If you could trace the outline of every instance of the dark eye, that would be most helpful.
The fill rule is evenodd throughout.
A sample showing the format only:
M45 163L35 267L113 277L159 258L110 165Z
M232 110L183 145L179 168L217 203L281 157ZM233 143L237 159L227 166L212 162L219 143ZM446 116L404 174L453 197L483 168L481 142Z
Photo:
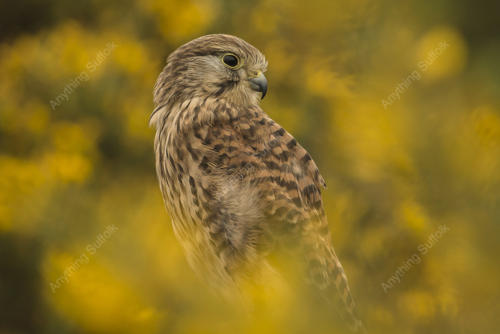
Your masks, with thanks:
M239 62L239 60L235 55L231 54L227 54L222 57L222 59L223 63L229 67L234 68L238 66Z

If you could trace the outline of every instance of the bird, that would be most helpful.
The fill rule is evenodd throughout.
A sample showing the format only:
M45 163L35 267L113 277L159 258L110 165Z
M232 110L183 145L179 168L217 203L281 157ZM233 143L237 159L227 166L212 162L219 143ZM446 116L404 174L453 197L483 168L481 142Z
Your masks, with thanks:
M150 117L150 125L156 129L154 144L156 172L163 199L171 218L174 234L184 249L189 266L209 283L219 287L235 286L240 278L264 261L273 245L280 240L292 240L306 269L306 279L326 293L334 294L340 302L351 328L356 331L364 326L355 312L355 305L344 269L334 250L322 200L321 193L326 184L311 156L290 133L268 116L260 106L260 101L266 96L268 85L265 75L268 65L266 58L257 48L235 36L224 34L210 34L194 39L179 47L170 54L154 86L154 109Z

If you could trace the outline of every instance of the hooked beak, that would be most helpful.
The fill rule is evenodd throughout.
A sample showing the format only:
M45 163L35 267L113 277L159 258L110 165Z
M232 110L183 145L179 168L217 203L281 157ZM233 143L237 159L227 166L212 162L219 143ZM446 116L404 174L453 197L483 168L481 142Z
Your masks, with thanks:
M252 78L247 79L250 83L250 87L254 90L262 93L262 94L261 100L265 97L267 90L267 80L263 73L259 72L257 76Z

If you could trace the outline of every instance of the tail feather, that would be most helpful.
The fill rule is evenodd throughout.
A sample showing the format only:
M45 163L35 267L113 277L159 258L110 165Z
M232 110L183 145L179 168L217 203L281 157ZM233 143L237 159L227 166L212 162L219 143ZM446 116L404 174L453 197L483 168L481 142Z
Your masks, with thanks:
M328 273L329 281L333 283L336 294L340 303L340 315L349 322L349 327L353 332L360 333L366 333L366 330L362 322L356 314L356 305L350 290L347 277L344 271L343 267L335 253L333 247L329 247L329 250L331 263L328 267ZM329 284L330 288L333 284Z
M330 235L323 235L317 233L310 233L306 239L310 241L306 256L307 256L309 277L312 282L321 291L323 296L329 303L334 299L338 304L338 310L342 318L349 324L349 328L354 332L359 333L366 333L363 323L356 314L355 303L350 290L347 277L341 264L331 244Z

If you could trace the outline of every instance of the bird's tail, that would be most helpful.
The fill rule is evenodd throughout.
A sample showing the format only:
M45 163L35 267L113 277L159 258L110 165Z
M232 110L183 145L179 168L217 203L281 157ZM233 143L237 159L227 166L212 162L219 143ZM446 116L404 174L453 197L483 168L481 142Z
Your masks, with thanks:
M333 297L340 315L347 322L350 329L356 333L366 333L366 329L356 313L354 300L349 287L347 277L341 264L331 244L330 235L323 235L315 233L316 238L308 238L309 240L316 239L309 249L307 256L308 270L311 281L319 288L323 297L327 298L329 303Z
M350 328L353 332L360 333L367 333L362 322L359 318L356 313L355 303L350 290L346 274L332 246L330 246L329 250L331 262L328 267L328 274L330 283L326 290L335 290L332 292L336 293L338 305L340 303L341 312L340 310L341 316L347 320Z

